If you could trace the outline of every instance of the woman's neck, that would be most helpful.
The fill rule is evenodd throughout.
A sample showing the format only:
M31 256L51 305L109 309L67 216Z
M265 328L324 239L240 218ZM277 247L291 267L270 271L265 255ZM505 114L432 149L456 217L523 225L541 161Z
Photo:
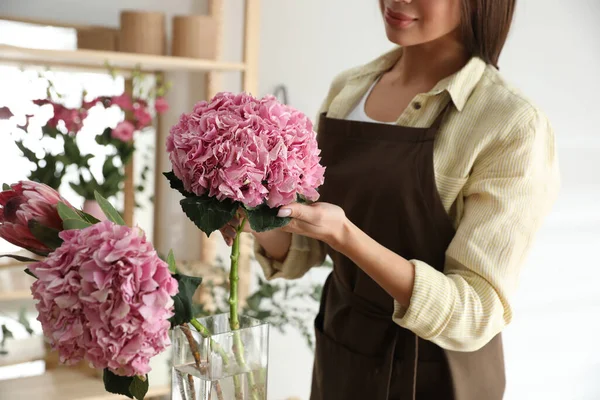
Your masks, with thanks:
M389 72L393 80L402 85L423 85L432 87L441 80L455 73L465 66L470 58L470 56L462 44L454 40L447 38L442 38L435 41L423 44L412 46L407 46L402 49L402 55L394 66Z

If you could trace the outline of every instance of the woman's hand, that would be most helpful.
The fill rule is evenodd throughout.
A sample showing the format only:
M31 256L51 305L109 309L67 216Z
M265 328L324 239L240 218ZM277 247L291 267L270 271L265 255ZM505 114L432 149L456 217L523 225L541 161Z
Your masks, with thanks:
M242 232L251 233L255 239L269 257L275 260L282 262L287 255L291 244L291 233L282 231L280 228L274 229L264 232L256 232L251 228L244 210L240 209L234 218L227 224L219 230L224 238L227 245L232 246L234 240L242 218L246 220L243 227Z
M318 202L310 205L306 205L298 203L294 203L281 207L278 216L283 217L290 217L291 221L281 229L286 232L294 233L313 238L325 242L337 251L344 242L344 238L348 230L349 222L342 208L333 204L322 202Z
M245 222L242 231L243 232L255 234L256 232L252 230L248 221L242 209L240 209L236 214L236 216L224 226L220 230L221 233L227 245L231 246L235 237L237 234L237 230L241 222L241 219L244 218Z

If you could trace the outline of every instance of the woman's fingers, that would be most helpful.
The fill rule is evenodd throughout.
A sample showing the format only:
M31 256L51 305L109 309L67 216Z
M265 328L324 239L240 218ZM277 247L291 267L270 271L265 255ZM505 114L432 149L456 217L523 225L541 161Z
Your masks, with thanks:
M221 228L220 231L224 238L227 245L230 246L233 244L233 241L237 233L236 228L229 224L228 224Z
M227 245L230 246L233 244L233 241L237 234L237 230L241 222L242 218L245 218L244 212L241 208L235 215L228 223L228 224L221 228L220 231L224 238ZM252 233L253 232L246 218L242 232Z

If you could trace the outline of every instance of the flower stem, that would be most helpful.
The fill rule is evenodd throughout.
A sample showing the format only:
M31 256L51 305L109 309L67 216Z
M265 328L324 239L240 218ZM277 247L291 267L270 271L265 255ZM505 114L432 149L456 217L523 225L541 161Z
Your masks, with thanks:
M192 375L188 375L188 383L191 395L191 399L195 399L196 398L194 381Z
M218 353L221 357L224 365L226 368L229 364L229 358L220 344L216 342L211 338L210 340L211 348ZM194 317L190 322L194 327L204 338L208 338L211 336L211 332ZM223 393L220 384L217 380L215 383L215 389L219 400L223 400ZM238 376L234 376L234 386L237 392L238 390L241 391L241 383ZM192 353L194 351L191 346Z
M239 331L240 327L238 315L239 291L238 285L239 279L238 270L240 251L240 237L247 219L242 218L241 222L238 227L232 246L230 276L229 275L230 285L230 293L229 297L230 313L230 327L233 333L234 339L233 349L236 360L241 369L247 369L244 357L244 350L243 345ZM253 373L248 371L247 376L249 389L253 400L258 400L257 389Z
M239 330L238 305L239 300L238 295L239 290L238 285L239 281L238 268L240 252L240 234L246 219L242 219L233 242L231 254L230 258L231 260L230 277L229 275L230 285L229 303L230 309L230 327L233 332Z
M188 326L184 324L185 325L181 325L181 329L186 337L190 346L190 351L191 351L195 361L196 365L197 368L200 369L201 363L201 359L200 354L197 343L196 342Z

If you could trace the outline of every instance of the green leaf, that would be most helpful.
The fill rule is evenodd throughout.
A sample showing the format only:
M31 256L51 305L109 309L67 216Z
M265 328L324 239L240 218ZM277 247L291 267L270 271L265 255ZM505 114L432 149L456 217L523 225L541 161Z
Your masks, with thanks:
M31 276L36 279L38 279L37 276L34 275L29 269L30 268L27 268L23 271L27 274Z
M31 335L34 332L30 325L28 318L27 320L26 312L26 308L22 308L19 313L18 320L19 323L26 329L27 333Z
M103 380L106 392L117 394L128 396L126 397L130 398L134 398L130 391L130 387L133 383L134 377L120 376L115 374L107 368L105 368L103 374Z
M54 250L62 244L63 240L58 236L59 232L58 230L42 225L38 222L34 220L29 220L28 225L29 229L35 238L44 244L51 249Z
M173 297L174 303L174 315L170 320L172 328L179 325L190 322L193 317L193 297L198 287L202 283L202 278L176 274L172 277L178 281L179 292Z
M98 144L102 145L106 145L111 144L112 140L111 135L112 129L110 128L106 128L101 135L97 135L95 139Z
M170 186L172 188L179 191L183 196L188 197L195 197L195 194L186 191L184 188L183 182L176 177L173 171L169 172L166 172L162 174L169 180Z
M183 210L191 221L200 229L208 235L221 228L234 217L239 205L230 200L219 201L215 198L205 196L200 197L188 197L180 201Z
M258 292L259 293L264 297L268 298L272 298L273 297L275 293L279 292L281 289L280 287L272 284L268 284L263 285Z
M52 138L56 138L59 135L63 135L61 131L58 129L54 127L50 127L49 125L46 125L42 127L42 133Z
M63 220L64 221L68 219L82 219L82 217L77 213L78 212L64 203L60 201L57 205L57 210L62 221Z
M96 156L92 154L88 154L82 157L82 164L87 166L88 164L89 166L89 160L90 160Z
M254 293L252 296L248 297L246 301L247 305L248 308L252 310L258 310L261 302L261 298L259 294L260 293Z
M103 193L105 197L110 197L118 193L120 189L120 184L124 179L124 175L118 173L108 176L104 182L103 187Z
M37 163L39 159L38 158L35 153L24 146L21 141L15 141L15 143L19 149L23 152L23 154L29 161Z
M88 222L81 219L66 219L64 220L63 221L63 229L67 230L78 229L83 229L88 227L92 225L92 224Z
M270 208L265 204L253 209L245 209L252 229L257 232L262 232L282 227L288 224L291 219L287 217L285 218L277 217L278 208Z
M65 156L71 163L79 166L83 166L81 154L76 142L75 139L65 134L64 147L64 152Z
M312 296L313 300L317 301L317 302L321 300L322 294L322 286L318 285L316 285L313 287L313 291L311 294L311 298Z
M3 324L1 329L2 331L3 336L3 340L4 340L8 338L14 338L14 336L10 330Z
M12 258L18 261L23 262L29 263L32 262L38 262L38 260L22 256L16 255L6 254L2 254L4 255L0 255L0 258L5 257Z
M135 398L139 400L143 400L149 388L149 383L147 375L146 375L145 379L141 379L139 376L135 376L129 387L129 391Z
M1 349L0 354L7 354L7 353L4 349L6 340L9 338L13 338L14 336L12 332L3 324L1 326L2 335L2 339L0 342L0 351Z
M270 317L271 317L272 313L270 311L266 310L260 310L255 313L254 318L261 320L264 320Z
M3 183L3 191L12 190L11 186L5 183Z
M95 191L94 194L95 198L106 217L111 221L117 224L121 225L125 225L124 220L114 207L103 197L99 193Z
M113 155L108 155L103 165L102 170L102 174L104 178L106 178L114 174L119 172L117 167L114 164L113 160L115 156Z
M100 222L100 220L99 220L93 216L82 211L77 210L78 213L83 219L91 224L95 224Z
M85 198L87 197L87 192L84 187L83 184L77 184L73 182L70 182L69 184L72 189L79 195Z
M310 202L307 199L299 194L297 194L297 203L303 204L307 204Z
M176 262L174 255L173 250L171 249L168 254L167 261L169 267L169 271L173 273L177 273L177 269Z
M121 144L119 145L118 152L121 158L121 162L125 165L128 164L129 160L130 160L134 153L135 148L133 144L132 143L128 143L120 142Z

